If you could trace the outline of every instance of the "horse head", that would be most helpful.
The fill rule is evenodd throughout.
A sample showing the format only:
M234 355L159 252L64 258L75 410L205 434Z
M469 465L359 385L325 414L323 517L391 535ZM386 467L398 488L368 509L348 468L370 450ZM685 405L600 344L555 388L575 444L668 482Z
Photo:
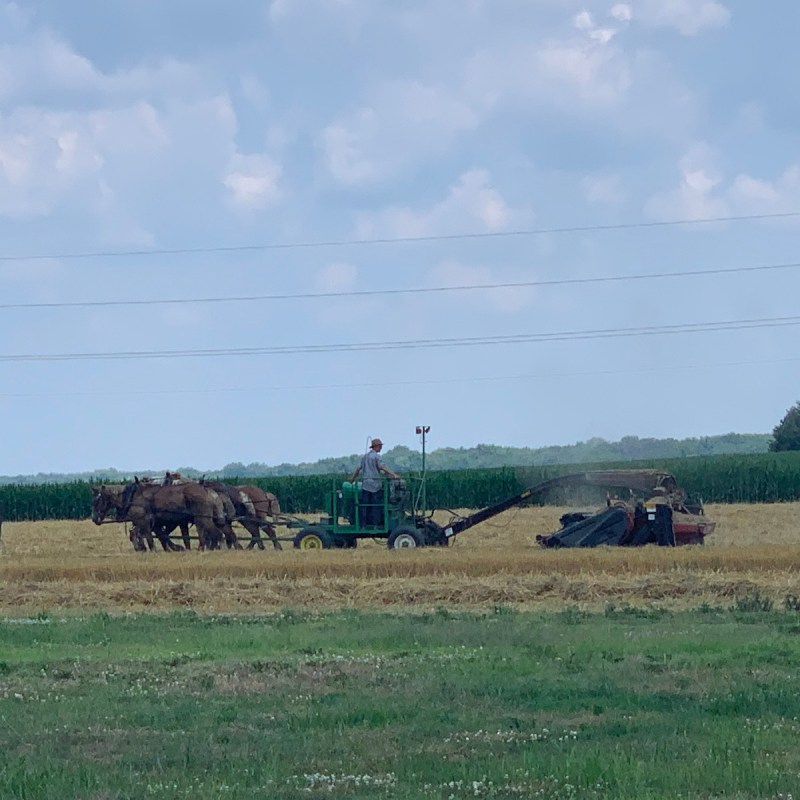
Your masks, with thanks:
M106 486L91 486L92 498L92 511L91 516L92 520L96 525L100 525L105 518L111 507L106 490Z
M117 507L119 500L120 492L119 487L103 485L92 487L92 520L96 525L100 525L105 519L112 508Z

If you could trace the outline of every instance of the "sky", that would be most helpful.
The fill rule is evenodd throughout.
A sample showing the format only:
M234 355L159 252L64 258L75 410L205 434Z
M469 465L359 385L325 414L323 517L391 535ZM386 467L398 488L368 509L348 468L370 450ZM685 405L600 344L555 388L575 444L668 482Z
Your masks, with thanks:
M419 425L429 426L427 450L484 443L532 448L627 436L673 438L770 432L799 397L797 327L800 318L800 107L798 103L800 4L795 1L698 0L240 0L236 2L138 0L0 0L0 475L96 470L219 469L234 462L276 465L363 452L370 437L420 450Z

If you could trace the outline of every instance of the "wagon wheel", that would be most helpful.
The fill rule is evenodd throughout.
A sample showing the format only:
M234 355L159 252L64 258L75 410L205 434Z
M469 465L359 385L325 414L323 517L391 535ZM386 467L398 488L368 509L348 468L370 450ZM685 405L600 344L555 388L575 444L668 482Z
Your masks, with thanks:
M309 549L327 549L331 547L331 542L329 536L324 531L316 529L304 529L295 536L293 544L295 548L304 550Z
M424 542L421 533L414 528L410 527L400 527L393 531L386 542L389 549L409 549L424 546Z

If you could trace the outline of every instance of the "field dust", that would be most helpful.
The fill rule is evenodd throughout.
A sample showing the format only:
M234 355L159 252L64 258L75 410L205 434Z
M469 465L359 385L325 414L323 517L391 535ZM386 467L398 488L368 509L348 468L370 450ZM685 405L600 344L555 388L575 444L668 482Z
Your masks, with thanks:
M535 543L536 534L556 531L563 508L531 507L512 509L460 535L449 547L390 552L383 541L361 542L356 550L297 551L286 541L282 550L212 552L134 553L122 524L93 525L90 521L49 521L3 524L0 546L0 614L20 616L39 612L156 611L190 607L200 613L269 613L285 608L330 610L344 608L387 610L489 610L502 606L520 609L603 609L607 604L672 608L732 605L737 598L758 592L778 604L800 595L800 503L766 505L720 505L707 507L706 514L718 524L704 546L672 548L600 548L584 550L544 550Z

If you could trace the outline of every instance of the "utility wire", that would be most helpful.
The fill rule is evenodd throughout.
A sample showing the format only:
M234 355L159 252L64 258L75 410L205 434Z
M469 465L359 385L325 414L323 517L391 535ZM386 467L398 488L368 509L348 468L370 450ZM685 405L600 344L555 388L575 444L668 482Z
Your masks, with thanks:
M714 362L703 364L691 364L670 362L648 366L617 369L601 369L585 371L562 371L532 374L484 376L462 376L454 378L431 378L427 379L360 382L239 387L218 387L159 389L146 390L138 389L62 392L1 392L0 398L71 397L104 396L132 396L189 395L273 392L286 391L402 387L522 381L534 380L538 381L562 378L623 375L649 373L676 372L734 367L751 367L795 363L800 361L799 356L779 359Z
M313 292L219 297L90 301L41 302L33 303L0 303L0 310L140 306L151 306L276 301L430 294L469 291L479 291L622 282L677 278L710 276L726 274L741 274L794 269L800 268L800 261L791 263L721 268L684 270L682 271L621 275L498 283L472 284L466 285L326 292Z
M343 343L211 349L117 351L84 353L16 354L0 355L0 362L37 362L168 359L244 356L312 354L317 353L381 351L539 343L549 342L665 335L794 326L800 324L800 316L678 324L674 325L620 328L475 337L444 338L377 342Z
M644 222L524 229L512 231L505 231L359 239L347 239L276 243L260 243L241 245L102 251L0 255L0 262L14 261L59 260L84 260L102 258L137 257L205 254L324 248L463 240L493 239L534 236L538 235L612 231L698 225L731 222L787 219L800 217L800 211L780 213L714 217L710 218Z

